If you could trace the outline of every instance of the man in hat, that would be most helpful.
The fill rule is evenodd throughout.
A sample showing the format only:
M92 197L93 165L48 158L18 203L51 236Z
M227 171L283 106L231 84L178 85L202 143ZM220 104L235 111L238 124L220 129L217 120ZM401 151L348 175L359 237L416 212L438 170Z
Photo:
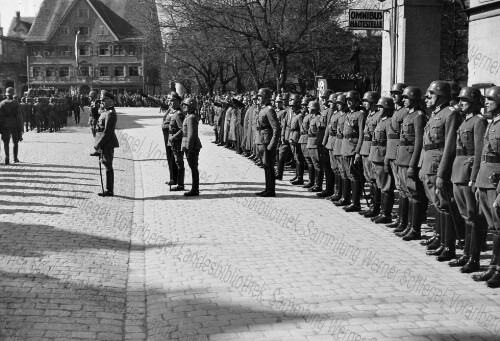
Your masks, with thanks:
M169 135L171 120L173 116L181 110L180 105L182 100L178 94L172 91L168 98L170 103L170 107L165 114L162 121L162 130L166 149L166 153L167 161L169 169L169 175L170 179L165 183L171 186L173 185L177 185L178 171L173 152L172 145L169 140Z
M177 109L173 114L170 121L169 132L169 142L171 145L174 158L177 169L177 186L171 188L171 191L184 191L184 179L185 171L183 158L182 145L182 130L183 122L185 118L185 114L181 110ZM172 93L170 98L176 98L179 102L179 106L182 99L177 93Z
M197 101L193 98L186 98L182 103L182 110L186 117L183 122L182 131L182 149L185 153L188 164L191 170L192 178L192 187L190 191L184 193L184 196L199 196L199 177L198 162L200 149L202 148L201 142L198 135L198 120L195 114L197 106Z
M14 145L13 150L14 158L14 162L18 164L18 142L22 141L23 123L23 117L21 107L18 101L14 100L14 89L10 87L6 89L6 96L7 98L0 102L0 130L3 142L4 142L5 158L5 163L7 166L10 162L9 156L10 156L9 144L11 137Z
M106 172L106 190L98 195L104 197L114 195L114 174L113 165L114 149L120 146L119 145L115 132L117 120L117 114L114 107L114 97L109 91L101 90L101 106L103 110L101 113L96 126L97 129L95 143L94 147L96 151L100 152L101 156L100 161L105 168Z

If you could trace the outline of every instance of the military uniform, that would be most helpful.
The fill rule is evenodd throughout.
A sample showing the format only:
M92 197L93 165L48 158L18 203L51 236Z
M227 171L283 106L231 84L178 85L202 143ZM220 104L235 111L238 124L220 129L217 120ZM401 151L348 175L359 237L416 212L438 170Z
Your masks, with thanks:
M402 197L408 199L408 208L407 217L400 217L409 224L406 229L401 232L401 235L405 241L421 238L421 226L427 210L428 201L425 195L423 184L418 175L418 164L420 156L422 150L425 121L425 113L417 108L411 108L405 116L401 124L401 130L399 144L397 148L395 163L397 167L397 175L400 182L400 192Z
M291 123L292 109L290 106L285 109L278 110L277 117L281 127L281 143L279 147L278 163L277 172L277 179L282 180L285 163L289 157L291 150L289 142L290 126Z
M166 155L169 171L169 180L168 185L176 185L178 177L178 169L176 165L171 143L169 139L170 135L170 127L172 116L177 113L180 113L180 109L173 109L171 106L167 111L163 117L162 122L162 129L166 151Z
M317 195L321 197L326 197L330 196L334 194L334 173L332 169L329 151L326 147L326 143L325 139L327 139L328 135L326 131L328 125L331 119L335 112L335 110L331 108L326 108L321 115L321 123L319 127L321 133L320 135L321 139L318 145L318 149L320 152L321 162L321 166L324 174L325 180L325 190Z
M424 129L423 144L423 149L419 163L420 169L419 175L424 184L425 192L428 198L435 207L437 211L435 230L440 239L436 239L436 242L427 247L431 250L437 248L435 251L430 251L428 255L439 255L438 260L448 260L454 257L455 251L455 230L452 216L450 211L452 192L451 176L453 161L456 150L456 139L458 126L460 125L460 114L446 103L435 108ZM444 187L436 192L436 181L439 176L444 182ZM439 243L442 245L438 248Z
M93 100L90 105L90 124L92 133L95 138L96 133L97 129L96 128L98 120L100 116L99 112L100 110L100 100Z
M334 185L333 185L335 192L328 199L333 201L340 200L341 196L341 192L342 180L340 174L340 166L338 161L335 156L334 149L335 143L337 139L337 131L338 121L342 113L341 111L332 109L332 113L330 117L326 128L325 133L323 144L329 157L331 170L334 175Z
M343 157L343 168L346 171L351 182L352 194L352 205L345 207L346 211L360 211L360 204L361 194L364 184L364 178L362 168L362 163L355 163L355 155L360 153L364 135L363 133L366 117L365 111L359 108L349 110L345 119L341 152Z
M184 186L184 179L185 171L183 158L182 143L182 128L185 117L184 113L180 110L176 110L171 117L169 129L169 141L171 145L175 163L177 168L177 187L174 188L174 190L183 190Z
M182 129L182 149L185 153L187 162L191 170L192 178L192 187L191 192L195 193L199 192L199 177L198 162L200 149L202 148L201 142L198 135L198 120L195 114L188 114L183 122Z
M304 117L302 121L301 128L301 135L298 142L301 146L302 154L308 167L309 179L308 183L303 186L305 188L310 188L314 186L315 182L315 178L316 172L307 146L308 140L308 135L309 127L312 116L309 112Z
M266 190L261 194L271 196L275 195L275 180L274 165L276 149L280 134L280 129L278 120L275 112L271 105L265 105L259 112L257 116L257 127L256 142L265 173L266 183Z
M336 137L333 148L333 153L336 161L337 167L337 171L341 178L342 184L342 192L339 199L335 203L336 206L348 206L351 202L351 182L348 177L348 172L349 170L344 167L344 163L342 153L342 147L344 136L343 134L345 122L347 117L347 111L338 110L338 112Z
M315 184L310 190L315 192L319 192L322 190L322 186L324 173L322 164L323 150L322 142L323 140L325 130L325 126L323 117L321 113L317 111L317 113L311 116L308 132L307 148L315 171Z
M301 135L301 128L303 120L304 114L300 110L294 111L292 108L290 119L287 119L287 124L284 130L288 129L289 131L284 133L286 138L288 135L288 139L295 159L296 165L296 175L295 180L292 181L292 184L297 185L303 185L303 179L305 163L305 159L299 142ZM288 126L288 121L290 123Z
M101 152L101 162L106 171L106 191L112 195L114 194L114 171L113 167L114 149L120 146L119 145L115 132L117 120L117 114L114 107L112 107L105 110L101 113L96 126L97 132L96 132L94 149Z

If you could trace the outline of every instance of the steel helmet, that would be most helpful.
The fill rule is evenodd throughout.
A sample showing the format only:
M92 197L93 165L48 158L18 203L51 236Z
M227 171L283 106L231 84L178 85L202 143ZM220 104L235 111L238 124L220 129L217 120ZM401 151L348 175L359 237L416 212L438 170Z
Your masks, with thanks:
M460 88L458 83L454 81L451 81L449 82L451 91L451 96L458 96L460 92Z
M283 101L284 103L288 103L290 99L290 97L289 93L283 93L282 95Z
M283 102L283 99L281 95L277 95L279 96L276 96L275 102Z
M346 99L353 99L359 101L360 101L360 96L359 92L355 91L356 90L351 90L346 93Z
M402 95L404 98L408 98L414 100L419 100L422 98L422 94L420 89L417 87L413 86L409 86L405 88L402 94Z
M369 91L365 93L363 97L363 101L366 101L372 103L377 103L380 97L380 94L376 91Z
M481 99L481 93L479 89L478 88L470 87L466 86L461 89L458 96L460 99L464 99L472 103L480 103Z
M304 97L301 102L301 105L309 105L307 104L311 101L310 100L308 97Z
M300 106L301 103L299 99L293 99L289 101L289 106Z
M339 95L335 94L331 94L328 99L327 102L328 103L332 102L335 103L336 101L337 96Z
M320 97L323 98L329 98L329 97L333 92L333 91L329 89L325 89Z
M337 95L336 99L336 103L339 103L346 104L346 94L342 93L338 95Z
M318 101L311 101L308 103L308 107L309 111L311 109L316 109L318 112L320 109L320 105Z
M500 104L500 86L495 86L488 88L486 91L485 97L496 102L496 103Z
M436 80L438 81L433 81L429 86L427 90L428 91L437 95L440 96L450 97L451 93L451 88L449 83L444 81Z
M385 109L394 109L394 102L392 98L388 97L382 97L378 100L377 105L379 107L381 107Z
M401 93L403 93L403 91L407 86L406 84L402 83L395 83L392 87L390 92L392 93L396 92Z
M273 93L272 93L271 89L267 88L262 88L258 90L257 97L262 97L266 99L271 99L273 97Z
M197 107L197 103L196 99L190 97L185 99L184 99L181 105L185 105L192 109L196 109Z

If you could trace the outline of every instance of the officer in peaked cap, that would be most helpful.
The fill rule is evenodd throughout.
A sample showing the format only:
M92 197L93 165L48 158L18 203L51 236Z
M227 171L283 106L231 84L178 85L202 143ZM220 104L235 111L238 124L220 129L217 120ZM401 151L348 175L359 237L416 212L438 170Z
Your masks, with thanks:
M114 149L120 146L119 145L115 132L117 120L117 114L114 107L114 97L110 92L103 90L101 93L101 106L103 110L99 117L96 128L97 129L94 147L96 151L100 152L101 156L100 161L105 168L106 172L106 190L98 195L105 197L114 195L114 171L113 167Z
M185 118L185 114L180 108L180 103L183 99L175 92L170 93L170 99L171 103L179 103L179 107L174 110L170 119L169 132L169 143L172 149L172 152L177 170L176 186L170 189L172 191L184 191L184 181L185 171L183 158L182 145L182 130L183 122Z
M449 83L437 80L431 83L428 89L429 93L427 104L433 111L424 130L423 149L419 164L420 168L419 177L423 181L426 194L436 209L435 237L432 243L427 246L427 255L436 255L438 261L448 261L455 258L455 238L456 240L454 221L457 217L453 216L451 210L453 191L451 180L452 167L456 151L457 130L460 124L460 113L449 106L451 91Z
M178 169L175 160L171 142L170 141L170 126L172 118L175 114L180 112L181 108L180 106L182 99L176 92L171 92L168 97L168 99L170 106L164 115L162 121L162 131L164 138L164 142L166 150L166 154L167 162L169 170L169 181L165 182L170 186L177 185L178 177Z
M461 100L457 105L460 109L463 120L457 132L457 148L451 178L454 197L459 212L466 224L455 224L457 239L465 239L464 251L462 257L449 263L451 267L460 266L463 273L470 273L479 270L479 259L481 243L486 231L486 224L480 221L476 211L477 202L474 195L474 188L481 161L481 155L486 129L488 122L480 113L482 107L480 90L472 87L463 87L457 97Z
M260 110L257 119L257 129L256 142L265 173L266 185L265 190L256 194L262 197L275 197L275 180L274 165L276 149L280 134L280 126L274 109L271 104L272 91L267 88L261 88L258 93Z
M476 199L478 199L481 210L485 216L489 230L493 233L493 255L488 268L485 272L472 276L475 281L487 281L487 285L491 287L500 287L500 184L500 86L494 86L486 90L485 95L485 117L492 120L487 127L484 139L483 147L481 153L481 162L475 185L476 189Z

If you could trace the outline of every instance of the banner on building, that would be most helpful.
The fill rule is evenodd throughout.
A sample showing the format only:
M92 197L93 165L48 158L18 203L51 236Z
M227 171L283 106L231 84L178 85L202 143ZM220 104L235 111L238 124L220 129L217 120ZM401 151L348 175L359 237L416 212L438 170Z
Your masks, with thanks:
M384 13L382 10L354 9L349 9L349 29L354 30L383 30L384 18Z

